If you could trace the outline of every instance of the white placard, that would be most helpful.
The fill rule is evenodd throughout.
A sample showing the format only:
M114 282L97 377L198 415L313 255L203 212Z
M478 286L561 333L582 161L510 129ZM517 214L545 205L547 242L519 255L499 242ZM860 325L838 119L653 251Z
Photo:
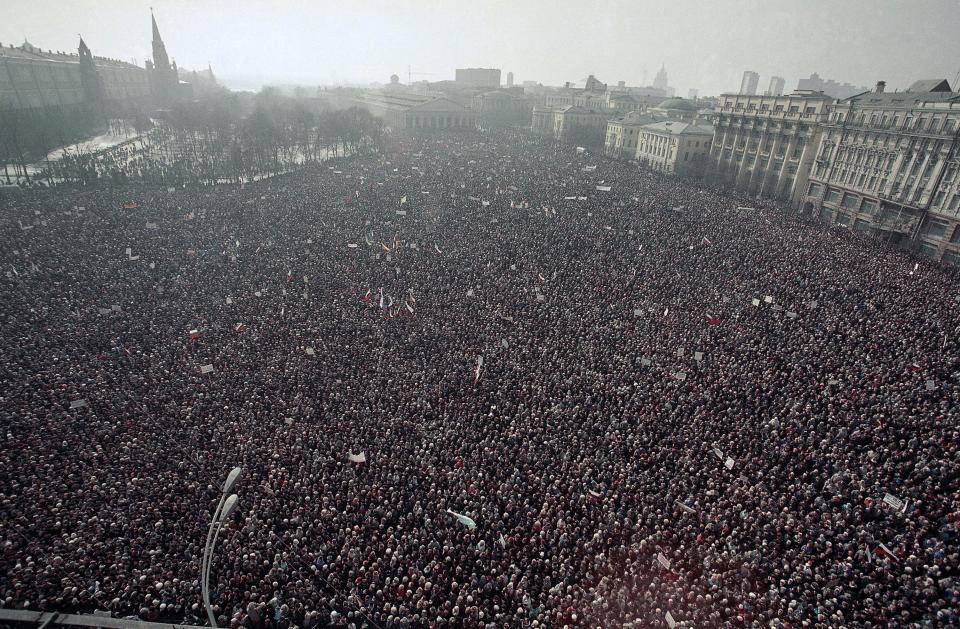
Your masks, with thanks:
M756 298L753 298L751 301L752 305L756 307L758 307L760 304L760 300Z
M88 404L85 399L80 399L82 400L77 400L71 401L70 406L71 409L86 407Z
M213 372L214 368L215 367L211 364L207 364L209 365L204 365L200 367L200 372L203 374L207 374Z
M641 365L644 366L650 366L652 363L651 359L647 358L641 358Z
M315 354L315 349L312 347L307 347L305 350L306 354L310 356L314 356Z
M694 356L695 361L699 362L702 361L703 357L703 353L699 351L695 351Z
M665 569L670 570L671 566L671 563L669 559L661 553L657 553L657 559L658 563Z
M886 492L882 500L885 504L898 511L902 511L905 505L903 501L895 496Z
M724 463L724 465L728 470L732 470L735 464L735 462L733 458L729 457L727 457Z
M773 297L770 295L768 295L764 297L763 301L768 304L774 303L773 302Z
M638 317L642 315L642 310L638 308L637 308L633 310L633 314Z
M675 374L675 378L680 381L685 381L687 377L686 373L682 372L676 372Z
M665 620L669 628L670 629L674 629L677 625L677 623L669 611L665 615Z

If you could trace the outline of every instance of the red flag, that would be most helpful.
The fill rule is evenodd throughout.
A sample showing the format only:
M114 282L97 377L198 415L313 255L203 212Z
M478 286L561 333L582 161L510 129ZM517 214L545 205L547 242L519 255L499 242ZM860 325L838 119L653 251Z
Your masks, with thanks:
M704 236L701 241L701 244L708 246L713 244L712 243L706 236Z
M288 270L287 279L288 283L293 282L294 279L291 271Z
M246 330L246 328L245 324L241 323L237 323L235 326L235 331L237 334L241 333Z
M200 338L200 334L198 330L196 329L191 329L189 332L189 338L192 340L196 340Z
M139 207L138 203L131 201L126 201L128 202L123 202L122 207L124 209L135 209L139 208Z
M363 302L368 303L371 301L372 297L372 292L369 288L366 293L361 299Z
M715 316L707 311L704 316L705 321L710 325L715 326L720 325L721 321L720 318Z

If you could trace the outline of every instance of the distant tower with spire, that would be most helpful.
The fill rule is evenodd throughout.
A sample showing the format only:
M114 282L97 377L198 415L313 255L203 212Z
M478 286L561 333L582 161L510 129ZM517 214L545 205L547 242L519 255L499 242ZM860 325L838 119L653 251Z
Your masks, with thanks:
M168 106L180 98L178 71L175 62L171 62L159 31L155 17L151 7L152 39L152 49L153 55L152 64L147 64L150 85L155 103L159 106Z
M84 41L81 35L78 48L80 78L85 102L89 104L98 106L102 104L104 97L102 80L97 71L91 51Z

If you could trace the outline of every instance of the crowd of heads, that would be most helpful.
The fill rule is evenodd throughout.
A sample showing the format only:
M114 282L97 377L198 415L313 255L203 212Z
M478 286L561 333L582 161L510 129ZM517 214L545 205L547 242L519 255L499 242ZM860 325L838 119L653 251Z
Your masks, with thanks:
M0 603L5 608L110 613L162 622L206 624L199 574L208 528L229 469L241 465L237 507L221 530L210 573L212 604L222 626L302 627L953 627L960 621L958 535L960 306L956 275L875 239L706 184L682 181L519 133L390 136L386 148L253 183L215 187L138 184L3 193L0 288L2 448L0 452Z

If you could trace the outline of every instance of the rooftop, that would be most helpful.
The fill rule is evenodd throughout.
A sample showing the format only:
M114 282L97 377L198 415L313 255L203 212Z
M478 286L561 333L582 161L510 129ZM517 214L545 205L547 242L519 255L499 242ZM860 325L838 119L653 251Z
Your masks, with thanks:
M884 91L880 93L873 91L860 94L841 100L840 104L854 104L887 107L911 107L924 102L940 102L960 99L960 93L952 91L951 87L945 79L916 80L906 91Z
M643 129L653 132L664 133L671 135L708 135L712 136L714 132L713 127L691 123L672 121L664 121L645 125L644 124Z
M26 41L20 47L6 46L0 46L0 58L41 61L61 63L79 64L80 58L78 54L60 52L44 51ZM96 66L102 66L134 68L143 69L139 66L123 61L101 57L94 55L93 59Z

